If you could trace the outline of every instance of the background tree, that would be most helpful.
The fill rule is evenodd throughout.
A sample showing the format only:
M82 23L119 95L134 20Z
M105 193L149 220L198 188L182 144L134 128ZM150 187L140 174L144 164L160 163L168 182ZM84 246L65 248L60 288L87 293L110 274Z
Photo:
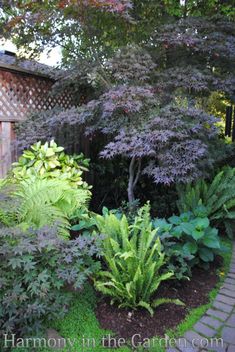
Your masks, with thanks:
M41 2L24 0L16 1L1 0L1 33L15 42L16 46L23 47L33 54L37 54L47 47L61 46L63 50L63 65L69 65L80 58L87 58L101 61L119 48L129 44L143 45L152 35L154 29L173 19L191 16L206 16L223 15L230 19L235 18L235 13L233 0L222 1L218 0L210 0L206 1L198 0L157 0L57 0Z
M216 134L215 124L215 118L194 107L188 106L183 106L181 98L178 102L174 95L168 94L168 87L160 89L161 85L156 65L149 54L139 47L135 48L128 47L122 50L111 60L107 62L104 68L108 81L103 86L103 90L98 97L79 107L52 115L47 120L46 124L49 128L48 133L54 132L58 126L67 124L72 125L80 124L85 126L86 134L93 137L100 132L107 137L101 156L108 159L120 156L130 159L129 166L128 197L129 203L134 201L134 190L142 171L153 177L154 182L168 184L179 182L187 182L201 175L202 171L199 166L199 162L207 156L208 146L207 148L208 139ZM35 135L39 135L34 125ZM27 134L24 124L23 131Z
M214 164L216 157L210 153L210 138L215 135L215 118L206 113L205 100L215 93L223 94L229 102L234 98L234 69L233 64L235 56L234 23L233 19L234 11L230 0L225 4L212 0L207 3L200 1L154 1L110 1L108 5L101 1L54 1L43 5L22 1L20 6L13 7L6 17L7 27L12 34L21 33L21 40L17 34L16 43L28 46L34 42L38 51L46 45L56 43L59 39L64 47L64 60L72 69L59 75L56 89L71 87L79 92L81 87L89 87L91 93L84 105L78 100L78 107L61 113L51 113L43 119L46 130L42 131L41 138L51 136L58 126L83 124L88 135L93 138L100 133L106 136L100 155L105 158L113 158L119 155L130 160L129 167L128 196L129 201L133 201L134 193L141 171L152 177L156 183L163 183L167 184L190 181L206 172L202 162L209 159L209 166ZM27 121L28 126L37 125L41 118ZM21 128L22 136L26 136L27 126ZM35 134L31 139L38 135L35 127ZM75 58L77 62L72 64Z

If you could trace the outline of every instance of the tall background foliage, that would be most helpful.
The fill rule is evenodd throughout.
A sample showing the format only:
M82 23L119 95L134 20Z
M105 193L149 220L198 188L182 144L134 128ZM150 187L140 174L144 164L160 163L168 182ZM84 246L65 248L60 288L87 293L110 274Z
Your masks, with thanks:
M16 3L3 2L2 35L13 37L17 46L26 48L33 56L48 46L63 45L63 57L62 66L68 70L51 73L56 76L55 91L71 88L75 93L75 107L66 111L53 111L33 116L18 129L18 136L22 146L31 144L39 139L59 138L56 130L73 126L74 131L82 127L88 138L92 140L92 164L96 174L95 189L102 189L104 178L99 176L107 175L107 182L112 176L112 184L105 182L103 194L100 190L98 198L95 190L96 207L110 201L114 205L115 198L132 201L141 194L161 194L155 184L163 184L166 189L174 192L174 183L192 181L199 176L207 177L219 164L230 148L219 137L220 132L215 129L215 114L217 115L213 100L215 95L228 104L234 102L234 68L235 48L234 9L232 1L211 0L206 2L187 0L183 1L169 0L155 1L151 0L93 1L54 0L40 5L36 2L22 0ZM69 140L62 141L65 147L78 135L70 133ZM153 186L149 186L149 178L154 181ZM86 97L81 101L81 91Z

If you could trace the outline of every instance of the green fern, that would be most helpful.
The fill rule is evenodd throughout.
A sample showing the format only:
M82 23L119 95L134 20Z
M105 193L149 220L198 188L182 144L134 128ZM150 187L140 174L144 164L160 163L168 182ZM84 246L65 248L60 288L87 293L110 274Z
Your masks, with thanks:
M0 224L4 225L5 226L10 227L15 225L17 220L16 215L17 204L15 201L13 202L10 196L10 194L12 190L12 186L9 184L7 179L0 179L0 196L1 200L0 217Z
M117 301L120 307L127 307L136 308L141 307L146 308L153 315L153 311L151 301L153 295L157 290L162 281L169 279L173 276L173 272L169 272L161 275L160 270L165 262L164 254L162 253L160 239L156 235L157 230L153 228L150 218L150 208L148 203L138 213L133 225L129 225L126 217L124 214L120 220L113 214L107 214L103 216L98 215L96 219L98 229L105 237L103 241L103 255L107 267L107 271L101 271L95 279L95 287L104 294L113 297L113 302ZM168 303L179 303L176 301L171 301L167 300ZM166 303L164 299L160 303Z
M58 224L61 234L68 236L70 227L69 218L77 208L81 207L86 203L89 198L89 192L84 189L80 189L72 188L70 184L66 180L44 179L37 177L32 177L19 183L16 190L12 196L19 200L19 207L17 211L18 222L26 222L39 228L45 225L49 225Z

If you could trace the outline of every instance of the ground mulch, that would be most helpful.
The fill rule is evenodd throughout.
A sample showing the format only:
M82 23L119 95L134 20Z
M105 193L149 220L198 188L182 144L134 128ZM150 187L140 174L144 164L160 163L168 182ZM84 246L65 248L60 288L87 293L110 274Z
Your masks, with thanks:
M185 318L189 310L200 306L204 304L208 303L208 294L215 286L218 280L216 273L217 269L221 266L221 261L218 257L208 270L204 270L200 268L195 268L193 271L191 281L177 281L170 280L162 283L155 298L177 298L184 302L186 306L179 306L171 304L165 304L156 308L153 318L145 309L133 311L129 309L122 309L115 305L111 305L109 299L99 297L96 312L97 319L98 319L102 328L105 329L111 330L115 333L117 338L124 338L127 340L136 334L140 334L142 339L149 338L156 336L163 336L166 330L177 327Z

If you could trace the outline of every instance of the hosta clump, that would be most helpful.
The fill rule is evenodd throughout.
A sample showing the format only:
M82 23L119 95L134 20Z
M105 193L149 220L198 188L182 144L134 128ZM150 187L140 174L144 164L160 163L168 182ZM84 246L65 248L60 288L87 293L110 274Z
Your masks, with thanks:
M71 156L66 154L63 147L59 146L52 140L43 144L40 141L31 146L29 150L25 150L22 155L16 163L13 163L12 174L14 180L20 181L32 175L39 175L44 178L49 179L53 178L67 180L72 186L82 188L89 188L86 182L82 178L83 171L88 171L87 167L89 166L89 160L84 158L83 154Z
M102 252L106 266L106 270L98 273L95 282L95 287L104 294L111 296L113 301L117 301L120 307L129 307L134 309L142 307L148 310L153 315L153 309L161 304L168 303L183 304L178 300L173 300L161 298L153 300L153 295L157 290L162 281L169 279L175 274L171 271L161 274L160 271L165 262L165 256L161 249L160 239L156 235L157 230L153 228L150 218L150 210L149 203L140 209L132 225L129 224L124 214L120 219L113 214L109 213L103 216L97 216L97 225L100 233L104 234L104 239L102 243L103 248Z
M220 254L223 249L217 229L210 227L209 219L206 216L206 209L202 206L195 209L193 214L192 212L183 213L179 216L172 216L167 221L164 219L156 219L153 221L154 227L158 229L158 234L160 237L167 255L170 259L168 269L173 268L178 266L178 270L175 270L178 275L182 277L191 274L191 268L197 265L203 266L204 268L208 268L210 262L214 260L216 254Z
M75 288L81 289L84 283L90 275L95 273L99 268L99 263L94 259L99 250L98 245L99 242L97 236L81 236L75 240L67 241L57 238L56 229L46 228L35 231L31 231L24 232L17 228L0 228L0 299L1 303L0 316L0 333L15 333L21 336L38 334L43 328L44 321L62 317L67 310L70 299L70 295L65 289L65 284L73 284Z
M163 266L163 271L168 271L170 270L174 272L174 276L177 280L181 280L188 279L191 275L191 266L189 265L189 261L194 258L189 253L184 251L176 245L179 242L175 239L170 232L173 226L173 225L169 223L164 219L153 219L153 225L158 229L157 234L160 238L163 250L167 259L164 268Z

